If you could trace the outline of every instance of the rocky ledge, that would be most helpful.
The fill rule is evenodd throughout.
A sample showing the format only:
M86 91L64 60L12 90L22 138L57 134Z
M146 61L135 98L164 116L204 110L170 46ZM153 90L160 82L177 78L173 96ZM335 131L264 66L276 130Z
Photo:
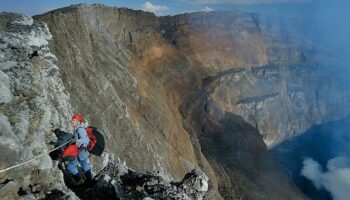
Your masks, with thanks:
M68 95L64 91L64 87L59 76L59 71L56 64L57 58L49 51L48 42L52 37L45 23L39 22L34 22L32 18L23 15L6 13L0 13L0 150L1 154L0 161L0 169L2 170L18 164L16 168L0 172L0 195L2 199L44 199L45 194L55 189L74 195L64 184L62 173L53 164L47 153L51 147L47 143L54 138L54 134L50 131L51 123L66 129L69 125L68 118L71 108ZM37 157L29 162L24 161Z
M69 95L65 91L57 64L57 57L49 51L48 42L52 37L45 23L36 21L24 15L8 13L0 13L0 150L1 154L0 161L0 195L2 199L120 199L203 199L208 189L209 179L201 170L195 170L187 174L181 182L171 182L159 173L140 173L130 169L124 164L116 160L112 154L104 154L104 158L100 168L93 167L93 171L97 172L94 181L78 187L69 187L69 174L59 169L56 161L52 161L49 156L50 142L55 140L55 136L51 130L53 126L69 130L69 117L72 111Z
M112 154L105 154L101 167L92 182L88 182L80 186L72 186L71 188L80 199L114 199L129 200L141 199L145 200L158 199L174 199L189 200L194 199L198 200L205 199L205 195L208 190L208 184L209 178L200 170L196 169L186 174L182 181L178 182L174 182L166 180L163 175L158 172L153 173L149 172L141 173L128 168L128 167ZM61 199L68 199L72 196L59 190L55 190L46 196L47 200L60 198ZM65 173L65 179L68 186L70 177L69 173Z

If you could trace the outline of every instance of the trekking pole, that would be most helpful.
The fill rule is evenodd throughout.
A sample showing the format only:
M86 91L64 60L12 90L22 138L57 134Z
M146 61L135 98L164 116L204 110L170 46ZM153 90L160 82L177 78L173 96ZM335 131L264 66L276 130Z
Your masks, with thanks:
M72 140L69 141L55 148L48 152L40 154L37 156L30 159L26 161L15 165L4 169L2 170L0 170L0 173L10 170L14 168L16 168L20 166L25 164L34 160L50 153L58 149L71 142Z

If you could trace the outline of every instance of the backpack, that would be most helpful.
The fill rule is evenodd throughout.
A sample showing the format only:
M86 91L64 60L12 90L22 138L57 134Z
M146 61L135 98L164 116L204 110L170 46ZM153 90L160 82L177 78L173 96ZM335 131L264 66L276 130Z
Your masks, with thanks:
M86 131L88 135L90 141L87 147L88 151L93 154L99 156L101 156L104 150L105 146L105 140L103 135L96 127L92 127L90 126L86 128Z
M86 130L89 139L90 141L87 147L87 150L91 153L98 156L101 156L104 150L105 146L105 142L103 134L99 131L98 131L96 127L92 127L90 126L84 129Z

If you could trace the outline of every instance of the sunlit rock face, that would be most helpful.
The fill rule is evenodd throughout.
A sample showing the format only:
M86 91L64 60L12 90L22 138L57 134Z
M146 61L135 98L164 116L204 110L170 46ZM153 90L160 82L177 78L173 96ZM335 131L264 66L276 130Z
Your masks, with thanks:
M333 81L332 76L321 74L328 67L319 62L312 41L304 37L301 29L305 26L297 21L286 22L252 13L246 13L237 11L229 12L192 13L170 17L157 17L150 13L125 9L111 8L100 5L79 5L53 11L34 18L47 23L53 37L50 47L57 57L66 89L71 95L72 106L78 111L87 115L91 123L103 129L108 137L108 146L133 168L142 170L153 169L161 170L176 180L181 179L186 172L193 168L200 167L205 171L211 180L210 195L220 198L217 190L224 192L226 197L233 196L232 191L237 183L224 187L228 180L233 181L234 174L243 175L242 181L255 182L239 170L247 167L244 163L252 167L257 165L249 161L256 159L258 163L270 158L264 145L272 147L287 138L302 132L313 124L342 117L350 112L346 103L349 98L347 93ZM240 159L242 165L234 166L216 159L219 153L214 149L222 147L221 143L210 142L227 134L231 138L225 146L229 147L237 143L244 144L243 138L232 138L233 132L229 130L227 124L220 121L240 120L237 126L243 126L242 133L247 129L256 131L248 131L257 143L247 143L250 147L245 152L246 156ZM275 184L288 191L287 196L299 195L288 183L277 165L271 164L276 173L271 172L267 177L277 177ZM264 188L259 184L252 184L249 191L241 189L236 193L250 197L264 193L268 199L273 184ZM217 124L224 129L215 136L209 131L211 126ZM204 116L214 123L204 127ZM259 154L249 149L260 145ZM260 167L261 173L268 172L268 167ZM282 195L278 192L270 195L275 196ZM231 115L243 118L231 118Z
M181 50L181 51L192 65L202 68L208 72L216 73L239 66L259 66L267 64L268 58L267 45L261 31L257 14L234 11L223 11L219 12L201 13L202 12L180 15L173 17L164 17L161 19L163 36L167 38L172 44Z
M36 141L24 136L16 136L14 127L19 120L11 121L10 105L17 109L22 108L11 103L19 96L25 99L25 103L31 103L30 98L38 99L36 106L48 105L51 115L38 121L22 122L19 127L26 127L37 134L36 128L46 126L40 130L47 130L50 123L68 130L67 120L73 111L84 114L91 124L102 130L106 135L108 149L117 155L133 169L144 171L158 170L169 180L181 181L186 173L196 168L202 169L209 178L207 199L237 198L254 199L304 199L303 195L288 182L288 178L280 169L267 150L287 138L302 132L313 124L342 117L350 113L346 103L349 97L333 78L332 73L323 73L328 67L319 62L312 41L303 37L299 23L281 23L276 19L264 17L257 14L235 11L227 12L194 13L168 17L157 17L151 13L108 7L101 5L78 5L56 10L27 20L18 26L26 28L41 24L45 37L31 32L26 33L28 41L18 43L31 47L20 51L8 48L7 41L2 39L1 69L7 76L1 77L1 112L7 113L0 117L1 131L8 135L5 151L20 151L10 141L21 141L15 137ZM36 85L34 81L26 81L30 76L37 77L36 73L47 73L39 77L42 82L53 75L57 89L45 90L43 84L35 95L30 92L19 95L16 88L32 91L23 85ZM28 68L24 79L16 82L8 73L18 67L18 59L13 56L17 52L21 53L20 57L33 66ZM37 62L43 62L48 58L55 70L46 72L47 67L35 68ZM3 30L10 29L4 17L0 25ZM10 186L13 182L9 177L2 182ZM292 28L284 28L286 24L293 24ZM51 53L45 54L48 46ZM22 152L14 152L20 157ZM42 22L47 23L48 30ZM47 148L42 140L41 144Z
M53 37L50 48L58 58L63 81L67 90L70 94L71 103L75 110L86 115L92 125L96 126L103 130L107 137L107 144L110 150L114 152L133 169L150 171L155 170L161 171L171 179L180 181L186 173L193 169L201 167L209 177L211 182L209 195L220 198L216 188L216 179L213 171L201 152L193 146L188 133L183 127L182 118L178 108L182 100L183 94L190 92L182 89L193 81L186 66L186 61L178 51L169 44L167 40L163 38L159 30L159 19L151 13L122 9L110 8L99 5L91 6L81 5L57 10L35 18L47 23Z
M6 13L0 13L0 65L1 69L0 74L0 139L1 158L0 167L0 193L2 198L7 199L89 199L94 199L98 197L110 199L113 197L121 199L142 199L148 196L157 199L175 198L180 199L202 199L208 190L208 185L209 178L199 169L192 168L187 171L186 176L181 178L179 182L172 182L171 176L162 170L162 166L152 168L157 170L157 174L137 172L120 163L120 159L113 159L113 154L105 154L101 169L93 165L93 169L97 175L95 184L91 188L82 186L83 191L75 190L71 191L66 187L67 177L57 167L57 161L52 161L47 151L54 148L49 144L56 139L53 133L53 129L59 127L64 130L70 131L69 121L73 111L68 94L63 84L57 63L57 58L48 47L48 43L52 36L46 24L35 20L30 17L18 14ZM119 184L120 190L117 191L116 180ZM159 162L154 159L155 165ZM118 191L123 191L121 195ZM37 159L29 160L36 157ZM142 163L139 159L137 162Z
M205 88L209 95L208 106L214 118L219 119L221 115L216 115L221 112L229 112L242 116L248 123L257 128L262 135L266 145L271 148L287 138L300 134L314 124L342 118L348 115L349 107L347 103L349 99L349 93L344 85L336 78L339 74L334 68L342 62L336 62L336 53L322 52L318 49L326 48L321 44L317 43L309 36L311 31L307 31L308 23L301 20L291 19L280 19L268 17L253 13L244 13L238 12L225 12L197 13L162 18L165 25L162 30L163 36L182 52L200 81L200 85Z
M0 116L0 170L4 169L45 153L40 158L15 168L0 173L0 194L2 199L37 199L44 198L46 193L54 189L62 190L74 198L74 194L68 191L63 181L63 175L53 164L49 156L45 154L49 148L48 142L55 138L51 130L51 124L67 128L68 126L67 120L70 114L70 106L68 94L64 92L64 85L59 76L59 70L56 64L58 59L49 51L48 42L52 37L46 25L27 16L16 14L0 13Z

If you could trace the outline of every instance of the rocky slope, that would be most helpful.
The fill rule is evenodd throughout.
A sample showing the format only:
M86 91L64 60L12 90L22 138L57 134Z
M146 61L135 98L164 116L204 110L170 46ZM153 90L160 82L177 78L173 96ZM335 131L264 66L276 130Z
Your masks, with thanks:
M51 53L47 44L52 37L45 23L35 21L30 17L18 14L1 13L0 18L1 82L0 100L1 105L0 132L1 141L0 146L2 154L0 168L0 196L5 199L140 199L202 199L208 189L209 178L199 169L190 170L180 182L169 182L167 175L159 171L144 173L135 171L130 169L112 154L104 153L100 164L96 163L92 165L96 174L94 182L78 187L66 188L70 183L71 176L66 170L60 171L56 161L51 160L48 150L53 148L50 143L56 140L52 130L55 126L69 130L69 119L72 113L71 105L57 67L57 57Z
M215 183L215 177L209 165L200 151L198 155L196 155L188 133L183 127L180 114L177 107L181 100L179 94L167 87L179 87L181 79L177 84L166 80L168 75L177 75L177 71L151 74L148 72L154 67L156 71L159 66L155 63L163 54L162 49L156 46L168 44L159 34L154 34L158 25L157 19L153 14L125 9L114 9L99 5L93 6L80 5L57 10L35 18L47 23L53 38L50 48L59 59L63 82L68 83L64 86L71 95L72 106L80 113L84 113L92 124L102 129L107 136L107 146L132 168L136 170L158 170L167 175L169 179L180 180L189 171L198 167L197 160L203 160L201 164L212 181ZM182 64L177 62L181 59L173 59L170 55L163 58L167 64L163 66L169 69L174 64L177 68ZM219 196L214 188L212 195ZM187 69L183 68L184 72L179 72L185 74ZM167 82L172 85L163 86ZM139 20L145 18L145 22ZM145 57L149 59L141 59Z
M64 191L74 197L74 193L68 191L64 183L62 173L54 165L47 153L49 149L48 142L54 139L51 130L51 123L67 128L69 124L67 120L71 113L71 107L69 101L69 97L65 91L63 83L59 76L59 69L56 64L58 59L48 50L48 42L52 37L45 23L37 21L33 22L33 18L21 15L0 13L0 18L0 77L1 82L0 99L0 147L2 154L0 160L0 168L4 169L39 155L44 154L39 158L19 167L0 173L1 184L0 189L0 194L3 199L16 199L22 196L28 199L39 198L43 198L46 192L56 189Z
M14 50L8 47L8 42L2 38L1 70L5 74L10 74L20 65L29 71L26 76L47 80L55 79L54 83L47 84L41 83L37 93L19 96L22 102L32 98L42 102L36 104L49 109L46 116L38 114L45 121L37 121L33 128L23 131L27 135L39 134L37 129L41 127L41 136L52 137L48 127L51 122L56 127L67 129L67 120L73 111L86 115L92 125L99 127L106 134L108 149L117 155L135 170L146 171L159 170L166 180L181 181L187 172L198 167L209 176L209 190L206 199L304 199L303 195L296 189L271 156L267 150L288 138L298 134L315 124L344 117L349 113L348 101L349 95L334 78L329 66L319 57L325 57L317 53L312 41L304 37L302 32L298 32L304 25L297 22L285 22L256 14L236 11L185 14L176 16L158 17L150 13L119 8L111 8L101 5L77 5L52 11L34 18L34 25L23 25L24 30L16 34L31 35L31 26L45 22L52 36L47 48L47 40L51 37L46 28L45 43L38 46L28 45ZM15 110L11 113L7 110L20 108L14 98L15 89L22 83L22 74L19 79L4 77L3 85L1 109L4 116L2 121L8 132L15 130L17 121L7 120L21 111ZM1 24L3 38L12 37L7 15L2 15ZM55 70L49 73L43 62L49 60ZM24 158L11 158L4 167ZM14 180L3 178L3 187ZM46 143L41 139L43 151L47 151ZM23 57L25 64L16 64ZM93 162L100 162L99 158L92 158ZM5 143L1 148L10 149ZM17 191L20 186L16 186L12 191ZM28 41L23 45L34 39L25 37ZM47 90L52 84L56 88ZM44 54L49 48L52 53ZM32 115L24 116L27 121ZM33 108L33 115L38 111ZM25 123L32 126L32 121ZM26 72L20 69L19 74Z
M157 199L180 199L186 200L195 199L202 200L207 191L209 178L201 171L197 169L187 173L181 181L177 182L169 182L164 179L162 174L157 171L152 173L151 172L143 173L137 172L128 168L125 164L120 162L120 160L115 158L113 154L107 154L109 153L103 155L103 163L99 167L98 172L92 182L88 181L81 186L77 187L72 186L71 189L81 199L114 199L127 200L142 199L146 200ZM70 195L56 189L49 194L47 194L45 199L66 199L70 198ZM65 180L68 180L71 175L67 172L65 175Z
M347 103L349 96L347 89L334 79L339 72L331 70L338 65L335 54L323 54L317 49L323 47L322 44L317 44L310 38L306 37L309 33L305 27L311 26L305 22L289 19L278 19L253 13L225 12L196 13L163 18L164 37L182 52L200 80L198 84L208 92L208 106L214 118L219 121L222 116L218 113L229 112L241 116L262 134L265 143L270 149L282 141L305 131L312 125L326 121L335 120L347 116L349 112L349 107ZM185 98L185 102L190 98Z

